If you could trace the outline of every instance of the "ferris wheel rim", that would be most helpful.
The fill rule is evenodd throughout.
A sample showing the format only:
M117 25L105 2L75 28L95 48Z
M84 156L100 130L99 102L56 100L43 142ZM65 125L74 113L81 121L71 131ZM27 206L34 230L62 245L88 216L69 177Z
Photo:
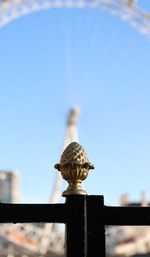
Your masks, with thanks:
M150 13L145 10L138 5L136 0L89 0L91 1L83 0L1 0L0 5L0 28L7 24L16 19L34 12L38 12L42 10L51 9L69 8L80 9L86 8L93 9L99 8L100 11L108 12L109 14L117 16L124 21L128 22L132 27L136 29L143 34L150 35Z

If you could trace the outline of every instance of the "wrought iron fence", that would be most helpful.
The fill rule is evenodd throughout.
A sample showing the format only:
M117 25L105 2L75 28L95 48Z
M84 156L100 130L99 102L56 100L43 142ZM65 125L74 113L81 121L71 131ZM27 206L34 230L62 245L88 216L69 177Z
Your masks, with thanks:
M138 226L143 225L150 225L150 207L112 207L104 205L104 196L96 196L88 195L90 196L80 195L71 195L66 198L66 202L62 204L0 204L0 223L29 223L31 222L62 223L66 224L66 257L105 257L105 225L115 225L122 226L131 225L129 226L136 225Z
M60 164L55 166L62 174L63 178L67 180L69 184L69 186L63 194L66 198L66 202L61 204L8 204L0 203L0 223L36 223L40 222L51 223L64 223L66 226L66 240L65 244L66 252L66 257L105 257L105 225L112 225L124 226L128 225L132 226L150 225L150 207L112 207L104 205L104 196L97 196L87 195L85 191L81 187L81 181L87 177L88 172L93 166L88 160L88 158L81 146L76 143L71 143L66 149L62 155Z

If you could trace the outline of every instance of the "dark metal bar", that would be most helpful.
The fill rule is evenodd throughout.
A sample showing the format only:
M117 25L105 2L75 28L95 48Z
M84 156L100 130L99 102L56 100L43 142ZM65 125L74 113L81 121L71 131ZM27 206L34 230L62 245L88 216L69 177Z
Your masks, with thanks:
M6 204L0 203L0 223L13 223L38 222L57 223L66 223L67 213L67 211L66 204Z
M150 207L109 207L105 206L104 209L104 221L105 225L128 225L132 226L133 225L150 225Z
M69 257L87 257L87 250L86 252L87 246L87 233L86 224L87 220L86 215L86 196L79 195L71 195L67 197L67 201L66 202L68 211L66 229L66 256Z
M104 216L104 200L103 196L88 196L87 199L87 220L88 240L88 257L105 257L105 235Z

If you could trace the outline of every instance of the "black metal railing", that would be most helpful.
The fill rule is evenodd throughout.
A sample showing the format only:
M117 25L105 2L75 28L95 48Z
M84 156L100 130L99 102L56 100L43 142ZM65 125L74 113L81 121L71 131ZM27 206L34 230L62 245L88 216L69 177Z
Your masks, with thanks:
M131 225L129 226L136 225L138 226L143 225L150 225L150 207L112 207L104 205L104 196L89 196L75 195L71 195L66 198L66 202L62 204L0 204L0 223L30 223L35 222L58 223L62 223L66 224L66 257L105 257L105 225L119 225L117 226Z

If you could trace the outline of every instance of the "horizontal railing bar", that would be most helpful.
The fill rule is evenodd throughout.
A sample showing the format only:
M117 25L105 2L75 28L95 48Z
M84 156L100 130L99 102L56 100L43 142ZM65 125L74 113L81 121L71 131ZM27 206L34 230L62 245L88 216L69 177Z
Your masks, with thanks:
M30 223L34 222L55 223L66 223L67 212L67 208L65 204L10 204L0 203L0 223Z
M69 212L68 208L66 204L10 204L0 203L0 223L30 223L34 222L57 223L67 223ZM150 207L117 207L103 206L103 216L105 217L100 217L104 223L104 225L116 225L121 226L128 225L132 226L133 225L150 225Z
M136 225L150 225L150 207L112 207L104 206L104 221L105 225L131 225L129 226Z

